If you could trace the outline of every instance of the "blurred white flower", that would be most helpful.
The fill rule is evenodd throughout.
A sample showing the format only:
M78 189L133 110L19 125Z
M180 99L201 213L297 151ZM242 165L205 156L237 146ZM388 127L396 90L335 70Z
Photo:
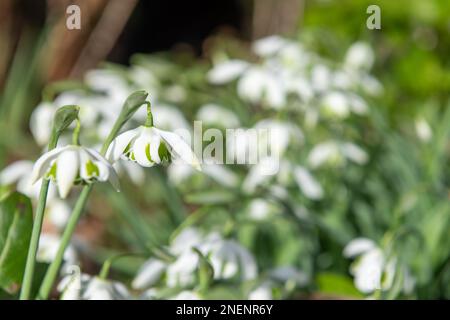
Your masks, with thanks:
M239 118L231 110L227 109L222 106L215 104L206 104L201 107L197 113L197 119L204 122L204 124L209 125L217 125L223 128L234 128L239 127L240 123Z
M170 299L173 300L201 300L201 297L196 293L192 291L186 290L179 293L175 296Z
M372 66L374 62L375 58L374 52L368 44L363 42L356 42L349 48L346 54L345 61L345 66L350 68L359 69L369 70Z
M433 134L432 130L427 121L423 118L416 119L415 126L416 133L420 140L424 142L428 142L432 139Z
M311 71L311 76L312 86L315 91L320 93L328 90L331 84L332 78L332 73L330 69L326 66L322 64L316 64L318 65L314 65Z
M360 257L352 264L350 271L354 277L355 286L362 292L367 294L379 290L388 290L392 285L396 266L396 262L394 258L387 260L382 250L374 243L370 240L365 238L356 238L350 242L344 249L344 256L351 258L356 256Z
M146 167L151 167L164 161L170 161L174 155L193 167L198 170L201 170L200 163L188 144L177 134L152 127L142 126L125 132L116 137L109 147L106 154L106 158L112 163L116 162L120 158L136 162L140 165Z
M133 91L127 83L124 77L123 77L111 70L101 69L96 69L88 71L85 75L85 83L91 88L106 94L112 104L120 107L129 95Z
M306 197L315 200L319 200L323 198L323 189L319 183L311 174L307 169L301 166L295 166L294 171L294 178L297 184Z
M42 233L39 240L39 244L36 259L41 262L51 263L55 258L61 242L61 239L57 235L46 233ZM75 264L78 260L77 254L74 247L70 243L64 252L63 259L66 266L70 265Z
M249 204L247 209L249 217L252 219L260 221L266 219L275 211L274 204L265 199L261 198L257 198L252 200Z
M282 81L279 78L277 74L261 67L255 67L252 67L243 74L238 83L238 93L241 98L254 104L260 103L269 108L279 109L285 106L286 102L286 91Z
M269 282L265 282L251 291L248 296L248 300L272 300L273 298L272 291L272 287Z
M326 93L326 94L323 98L322 104L324 109L327 114L330 114L339 118L345 118L349 115L350 111L350 106L345 94L338 91L331 91Z
M308 158L308 162L312 168L316 168L321 166L327 163L334 165L339 165L343 163L347 159L360 165L365 164L368 160L368 156L366 152L358 146L352 143L342 143L334 141L328 141L315 145L310 152Z
M255 124L254 129L267 129L265 130L258 130L258 144L261 149L266 146L270 146L270 150L276 155L282 155L287 149L290 143L294 143L298 144L302 143L304 139L304 135L299 127L291 123L278 120L268 119L264 119Z
M288 42L285 38L276 35L272 36L271 36L260 39L254 42L252 47L254 52L258 55L262 57L266 57L274 55L278 53L282 48L288 44Z
M20 192L28 196L28 197L37 199L40 191L41 183L31 184L31 173L33 166L33 162L26 160L20 160L15 162L14 162L3 169L0 173L0 185L6 186L10 185L17 184L16 189ZM54 193L53 189L49 196L52 197Z
M241 60L229 60L220 63L216 65L208 72L207 77L209 82L213 84L217 84L218 85L228 83L236 79L249 67L249 63Z
M52 123L54 115L56 110L55 106L51 103L47 102L42 102L36 107L32 113L30 120L30 129L38 145L42 146L47 144L50 138L52 127Z
M36 161L31 174L31 183L35 183L40 178L52 179L57 185L59 193L62 198L66 197L75 182L91 183L95 181L105 181L109 180L115 189L119 190L119 182L116 173L110 164L98 153L94 150L74 145L68 145L68 146L56 148L44 154Z
M144 263L140 268L137 274L132 283L133 290L134 289L140 290L148 288L152 286L159 281L162 275L166 271L167 264L157 259L151 258Z
M152 112L154 116L154 122L156 127L161 128L165 130L176 131L174 130L182 129L191 130L191 127L181 111L176 107L168 105L156 103L152 108ZM139 110L145 110L144 108Z
M49 220L54 225L59 229L63 229L66 225L69 219L72 209L67 202L60 199L55 198L47 201L47 216Z
M131 299L131 296L127 288L120 282L103 279L76 272L76 273L65 276L60 282L57 289L61 293L60 300L124 300Z

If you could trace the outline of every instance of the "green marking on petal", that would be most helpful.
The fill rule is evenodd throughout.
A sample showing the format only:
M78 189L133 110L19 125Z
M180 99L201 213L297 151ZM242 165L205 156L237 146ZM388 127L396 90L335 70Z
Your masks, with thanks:
M158 154L162 162L163 161L169 161L169 163L171 159L171 155L165 143L161 142L159 147L158 150Z
M47 173L45 178L48 179L56 180L56 173L57 165L55 161Z
M147 144L145 148L145 153L147 157L150 162L154 162L153 161L150 154L150 144Z
M86 167L87 175L90 177L98 177L100 173L99 170L98 166L91 161L92 160L88 160L85 165Z

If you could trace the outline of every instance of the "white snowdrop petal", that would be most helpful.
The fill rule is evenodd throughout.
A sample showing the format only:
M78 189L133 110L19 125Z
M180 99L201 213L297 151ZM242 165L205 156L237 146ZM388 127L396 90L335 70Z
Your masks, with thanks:
M142 265L132 283L132 286L134 289L141 290L148 288L152 286L159 280L163 273L166 267L165 263L159 260L155 259L150 259Z
M62 198L65 198L69 192L78 174L80 162L78 150L70 150L70 149L60 153L57 159L56 177L58 189L59 193Z
M150 150L149 150L152 161L158 164L162 161L161 160L159 156L159 149L161 142L161 138L157 135L153 135L152 138L150 146Z
M375 243L371 240L366 238L356 238L354 239L348 243L344 249L343 253L345 257L355 257L376 247Z
M317 181L306 168L299 166L294 169L294 177L299 187L305 195L307 197L313 200L318 200L323 198L323 190L321 186Z
M140 132L140 128L135 128L137 129L130 130L123 133L116 137L110 145L106 153L106 159L110 162L112 163L118 160L126 148L129 144Z
M147 136L143 136L141 135L134 141L132 149L136 162L142 166L146 167L150 167L154 165L154 164L155 163L150 161L147 155L147 148L149 148L150 142L151 142Z
M213 84L224 84L230 82L234 80L241 75L248 66L247 62L239 60L229 60L216 65L215 67L208 72L207 77L209 82Z
M0 176L0 185L8 185L12 184L16 182L24 176L29 174L32 171L33 165L31 161L21 160L23 161L17 161L11 164L1 171Z
M187 163L193 166L197 170L201 171L201 167L199 162L197 158L193 152L190 146L179 136L177 134L161 130L154 128L154 129L160 136L169 146L177 156Z
M39 158L34 164L30 179L30 183L33 184L40 178L42 178L50 168L50 163L51 165L52 161L56 159L59 154L63 152L68 148L70 147L62 147L60 148L56 148L46 153Z

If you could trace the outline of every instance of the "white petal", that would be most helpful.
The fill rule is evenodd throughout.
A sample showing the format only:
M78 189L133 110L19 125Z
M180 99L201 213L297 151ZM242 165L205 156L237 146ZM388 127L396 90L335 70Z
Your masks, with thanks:
M33 135L37 143L42 146L48 143L51 134L53 117L56 111L55 105L45 102L38 105L33 112L31 116L30 123L30 128Z
M142 266L138 272L137 276L135 278L132 283L132 287L135 289L140 290L148 288L154 285L160 278L166 267L165 263L159 260L155 259L151 259L146 262Z
M150 144L150 140L148 136L142 136L142 135L137 138L133 144L132 149L136 162L142 166L147 167L151 167L155 164L149 160L146 153L146 149Z
M121 134L115 138L108 148L108 149L106 153L106 158L109 162L113 163L118 160L130 142L140 133L141 129L140 127L135 129L127 131Z
M22 178L27 175L31 172L33 167L33 163L30 161L22 160L24 161L17 161L11 164L1 171L0 176L0 185L9 185L15 183Z
M323 196L323 190L321 186L311 174L308 170L300 166L297 166L294 171L294 177L299 187L305 195L307 197L313 200L320 200Z
M62 152L66 150L67 150L68 146L64 147L58 148L56 148L46 153L39 158L34 164L30 179L30 184L34 184L38 179L43 177L50 167L51 162Z
M199 161L193 152L188 144L179 136L177 134L153 128L169 146L182 160L191 165L197 170L201 171L201 167Z
M80 162L78 150L72 150L68 149L70 150L66 150L59 155L57 159L56 177L59 194L63 198L65 198L69 192L78 174Z
M160 157L159 156L159 148L161 143L161 139L158 135L154 135L152 138L150 146L150 154L152 161L159 164L161 161Z
M343 253L345 257L354 257L366 252L376 247L375 243L371 240L366 238L356 238L354 239L348 243L344 249Z
M217 84L222 84L227 83L234 80L241 75L248 66L247 62L239 60L231 60L223 62L217 65L211 70L209 71L207 76L210 83Z
M101 181L108 179L111 184L116 191L120 191L120 185L118 176L115 170L109 162L99 153L96 150L88 148L84 148L84 152L85 150L89 155L95 159L94 164L95 162L98 166L100 171L100 177L103 177ZM100 168L99 164L102 164L102 168ZM104 177L106 177L106 173L108 174L107 178ZM107 172L105 171L107 168Z

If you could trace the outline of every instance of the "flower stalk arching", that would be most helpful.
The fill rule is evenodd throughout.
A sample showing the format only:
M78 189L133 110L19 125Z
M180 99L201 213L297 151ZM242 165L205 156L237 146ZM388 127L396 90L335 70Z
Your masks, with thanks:
M93 186L92 183L84 187L77 201L61 238L60 245L54 259L48 268L38 293L38 299L47 299L50 293L63 260L64 253L75 230L77 224L83 212ZM113 126L101 149L100 155L104 156L109 146L124 125L138 109L141 106L146 103L147 93L144 91L137 91L129 96L125 102L120 114Z
M80 142L79 137L81 128L81 124L79 119L76 119L76 126L73 132L72 139L72 144L75 145L79 146L80 144Z
M147 118L145 123L144 126L149 127L153 127L153 116L151 110L151 104L150 102L146 102L147 106Z
M29 247L24 274L20 297L21 300L26 300L30 298L31 289L36 261L36 256L39 244L40 235L42 227L49 185L50 181L46 179L42 179L42 182L37 205ZM58 109L55 115L52 130L48 147L48 151L52 150L56 147L60 135L74 120L78 118L79 106L65 106Z

